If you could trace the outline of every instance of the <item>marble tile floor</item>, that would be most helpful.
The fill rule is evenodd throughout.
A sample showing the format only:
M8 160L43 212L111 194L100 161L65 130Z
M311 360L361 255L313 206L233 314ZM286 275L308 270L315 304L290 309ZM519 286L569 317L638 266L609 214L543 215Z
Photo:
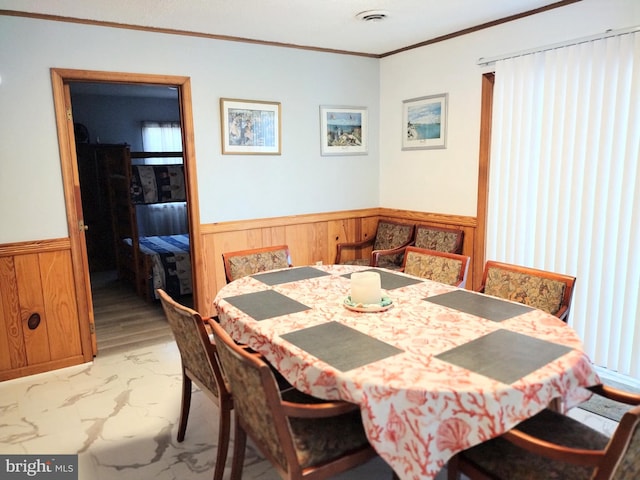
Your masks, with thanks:
M181 384L179 353L173 340L100 355L91 363L8 381L0 382L0 454L79 454L79 480L157 480L203 480L212 478L217 425L213 404L195 388L185 442L176 442L177 421L179 413ZM243 478L249 480L276 480L280 478L273 468L248 445ZM359 468L335 477L344 480L391 480L391 470L381 459L375 459ZM610 434L616 423L575 408L572 414ZM447 474L443 469L436 480L444 480ZM224 477L229 478L230 457Z

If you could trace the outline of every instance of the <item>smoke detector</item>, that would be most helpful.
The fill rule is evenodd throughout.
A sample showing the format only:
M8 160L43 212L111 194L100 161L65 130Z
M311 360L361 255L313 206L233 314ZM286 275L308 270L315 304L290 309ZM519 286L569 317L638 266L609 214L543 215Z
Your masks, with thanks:
M356 14L356 18L363 21L368 22L378 22L384 20L388 17L388 12L383 10L370 10L364 11Z

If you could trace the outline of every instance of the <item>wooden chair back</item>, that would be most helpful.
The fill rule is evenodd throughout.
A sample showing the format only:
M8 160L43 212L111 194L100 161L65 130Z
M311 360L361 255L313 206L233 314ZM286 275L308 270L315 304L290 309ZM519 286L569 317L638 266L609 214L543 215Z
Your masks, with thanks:
M596 388L596 393L619 402L636 406L624 414L609 443L602 461L597 467L594 476L594 480L623 479L631 479L640 478L640 394L634 394L615 390L605 386L600 386Z
M478 291L493 296L519 302L550 313L567 322L570 309L576 278L572 276L507 263L492 261L487 261L484 269L482 283Z
M345 402L329 402L309 396L293 388L280 390L272 369L260 355L235 343L219 324L210 322L221 363L233 392L236 421L231 479L241 478L247 434L282 477L292 480L306 478L323 479L362 464L376 455L366 438L358 406Z
M416 228L414 246L420 248L458 254L462 253L464 235L464 231L452 228L421 225L417 225Z
M224 471L230 436L230 416L233 405L230 393L216 355L216 350L209 337L205 321L198 312L176 302L163 289L156 289L168 322L175 338L181 358L183 383L182 392L182 403L177 438L180 443L184 440L190 408L192 382L196 384L205 394L218 405L219 415L217 456L214 474L214 480L222 480Z
M230 282L239 278L261 272L283 268L292 267L289 249L288 245L277 245L223 253L222 256L224 264L226 280Z
M405 247L409 245L413 242L415 229L415 225L381 219L378 223L376 233L374 237L362 241L350 242L344 242L337 244L337 250L335 263L339 264L343 263L347 264L366 265L378 267L397 269L401 267ZM354 260L344 260L342 257L343 252L349 249L354 250L359 250L367 247L372 248L371 254L364 258L357 258Z
M451 285L463 288L466 286L466 281L470 257L466 256L445 252L419 248L412 246L406 247L403 264L403 271L408 274Z
M579 421L552 410L544 410L501 436L456 454L450 461L448 467L448 480L458 480L461 472L472 480L483 480L501 478L579 478L594 480L628 480L640 478L640 395L601 385L590 388L596 394L612 400L634 406L624 414L613 434L610 438Z

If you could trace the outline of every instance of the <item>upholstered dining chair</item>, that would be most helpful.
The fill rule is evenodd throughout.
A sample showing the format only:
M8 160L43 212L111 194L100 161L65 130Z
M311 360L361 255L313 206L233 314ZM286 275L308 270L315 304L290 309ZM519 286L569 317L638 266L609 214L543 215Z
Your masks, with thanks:
M278 245L228 252L222 254L226 278L227 282L249 275L261 272L288 267L292 266L289 249L287 245Z
M521 423L515 428L503 435L457 454L448 462L448 480L459 480L459 474L463 473L472 480L546 480L550 479L593 480L632 480L640 478L640 395L626 392L606 386L592 387L594 393L619 402L635 406L624 414L611 438L570 417L548 409Z
M231 480L240 480L242 473L247 434L278 472L283 479L324 479L362 464L377 455L366 438L358 406L345 402L329 402L306 395L295 389L279 390L272 370L259 355L236 344L218 323L210 321L221 365L228 379L234 399L235 425Z
M470 257L451 253L408 246L405 251L403 266L402 270L406 273L412 275L463 288L466 286L466 281Z
M412 243L414 236L415 226L412 224L407 224L383 220L378 222L377 228L375 236L362 241L338 243L335 264L347 264L379 267L397 270L401 268L403 257L405 247ZM372 247L372 251L367 257L347 260L342 257L345 250L352 250L359 251L368 247Z
M427 249L458 254L462 253L464 235L464 231L452 228L421 225L416 225L415 238L413 245L419 248Z
M511 264L493 261L486 261L484 270L482 282L478 291L489 295L514 301L528 305L556 316L566 322L570 309L576 278L572 276Z
M182 401L177 439L179 443L184 440L190 408L192 391L192 384L196 384L218 407L219 432L218 437L217 454L213 480L222 480L229 445L231 412L233 405L232 398L221 371L215 352L215 347L211 342L206 327L206 321L195 311L176 302L162 288L157 291L167 319L176 341L180 354L182 366Z

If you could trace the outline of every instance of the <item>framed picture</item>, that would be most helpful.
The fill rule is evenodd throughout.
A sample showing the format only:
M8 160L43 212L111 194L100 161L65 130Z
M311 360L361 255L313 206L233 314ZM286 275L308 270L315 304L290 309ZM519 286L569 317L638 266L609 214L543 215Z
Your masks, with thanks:
M402 130L402 150L425 149L446 149L447 123L447 112L448 94L441 94L421 97L403 101Z
M281 155L281 104L276 102L257 101L220 98L222 141L222 154Z
M320 106L321 142L321 155L353 155L366 154L368 151L368 111L366 107L350 107Z

